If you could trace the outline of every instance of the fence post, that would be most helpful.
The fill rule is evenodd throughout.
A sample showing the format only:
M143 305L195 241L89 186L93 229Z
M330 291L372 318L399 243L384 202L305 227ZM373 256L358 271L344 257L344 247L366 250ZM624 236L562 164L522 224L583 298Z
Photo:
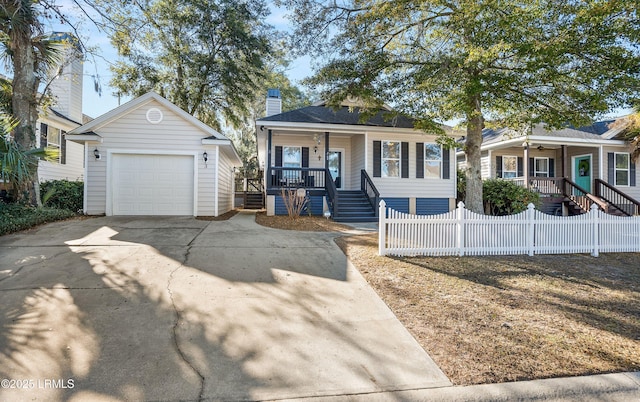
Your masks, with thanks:
M378 241L379 245L379 255L382 256L386 255L386 203L383 198L379 204L379 211L378 215L379 221L379 237Z
M457 223L457 246L459 251L459 255L462 256L464 255L464 218L465 206L464 202L460 201L457 205L456 213Z
M533 257L534 253L534 249L535 243L534 245L535 229L535 207L533 203L529 203L527 207L527 211L526 218L527 216L528 233L527 237L528 249L528 255Z
M597 257L599 256L599 232L600 226L599 222L600 212L598 205L595 203L591 206L589 214L591 215L592 235L593 247L592 256Z

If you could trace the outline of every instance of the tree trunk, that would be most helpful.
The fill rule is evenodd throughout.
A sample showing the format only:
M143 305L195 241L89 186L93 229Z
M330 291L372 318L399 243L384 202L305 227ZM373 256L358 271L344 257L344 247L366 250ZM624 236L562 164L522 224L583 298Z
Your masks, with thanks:
M480 214L484 214L483 201L483 186L481 174L481 159L482 131L484 127L484 119L482 114L479 96L475 95L470 101L470 111L467 116L468 125L467 126L467 135L465 147L465 152L467 160L467 166L465 171L466 177L466 186L465 205L467 209Z
M13 55L12 60L13 64L14 76L12 81L13 89L12 101L13 115L18 121L18 125L14 131L14 139L25 151L36 147L35 132L34 128L38 117L36 101L38 82L35 72L35 57L31 41L30 32L27 28L26 30L13 30L11 33L10 45Z

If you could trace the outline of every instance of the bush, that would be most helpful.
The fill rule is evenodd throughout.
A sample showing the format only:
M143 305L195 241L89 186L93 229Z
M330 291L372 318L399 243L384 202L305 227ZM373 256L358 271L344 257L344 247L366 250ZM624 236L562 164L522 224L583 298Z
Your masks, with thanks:
M514 182L500 179L491 179L483 181L483 199L485 207L485 211L492 215L507 215L516 214L527 209L529 202L539 207L540 201L539 194L531 190L518 185Z
M75 215L72 211L64 209L44 208L34 208L30 206L18 203L6 204L0 202L0 235L2 235L30 228L37 225L64 219L71 217Z
M51 208L64 209L77 213L83 210L83 197L84 183L79 181L57 180L41 182L40 189L43 205Z

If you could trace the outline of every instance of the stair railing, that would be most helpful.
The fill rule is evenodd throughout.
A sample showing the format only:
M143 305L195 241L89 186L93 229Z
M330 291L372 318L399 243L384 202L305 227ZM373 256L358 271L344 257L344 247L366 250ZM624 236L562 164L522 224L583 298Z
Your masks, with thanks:
M329 205L333 212L334 219L338 211L339 200L337 188L334 181L331 177L331 173L330 173L329 169L325 169L325 189L327 193L327 200Z
M640 202L636 200L609 184L600 179L595 179L595 195L608 202L609 206L614 208L627 216L631 216L640 215Z
M606 211L607 203L590 193L585 189L579 186L571 180L564 178L563 183L563 195L568 198L581 208L585 212L589 212L591 207L595 203L604 211Z
M378 215L378 207L380 195L371 178L366 171L367 170L361 169L361 191L366 194L368 198L373 210L374 210L377 218Z

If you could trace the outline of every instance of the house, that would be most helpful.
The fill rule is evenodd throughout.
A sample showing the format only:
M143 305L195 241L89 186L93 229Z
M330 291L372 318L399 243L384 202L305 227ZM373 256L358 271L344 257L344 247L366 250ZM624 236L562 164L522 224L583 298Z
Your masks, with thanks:
M241 165L241 161L231 141L221 134L154 92L150 92L116 108L105 114L67 133L67 140L82 144L86 162L85 166L84 213L91 215L170 215L217 216L233 209L233 182L234 168Z
M436 137L415 129L413 120L404 116L392 116L390 108L383 108L362 122L360 103L354 99L346 99L337 110L323 103L285 112L281 112L281 98L278 90L270 90L267 98L266 117L256 120L259 162L264 172L267 215L286 215L282 189L304 189L310 198L310 213L319 215L328 210L336 221L376 221L378 201L383 198L389 207L409 213L434 214L449 211L455 207L456 189L456 173L453 152L436 144Z
M567 215L585 213L594 202L607 212L623 215L636 215L640 213L640 189L637 185L638 175L635 163L630 156L628 143L621 137L622 128L610 128L613 121L603 121L587 127L575 128L570 127L551 131L540 125L536 125L528 132L524 133L505 128L483 130L483 143L481 149L482 179L500 178L512 181L541 193L544 212ZM464 152L458 151L457 156L457 166L462 169L467 165Z
M38 181L42 181L64 179L73 181L78 180L83 181L84 163L84 149L82 145L66 140L66 133L78 127L90 119L82 113L83 66L81 49L73 44L78 42L68 33L54 33L55 39L65 43L63 60L60 66L56 66L52 71L49 86L53 99L51 105L40 111L36 129L36 147L47 147L58 151L58 157L54 160L40 160L38 168Z

